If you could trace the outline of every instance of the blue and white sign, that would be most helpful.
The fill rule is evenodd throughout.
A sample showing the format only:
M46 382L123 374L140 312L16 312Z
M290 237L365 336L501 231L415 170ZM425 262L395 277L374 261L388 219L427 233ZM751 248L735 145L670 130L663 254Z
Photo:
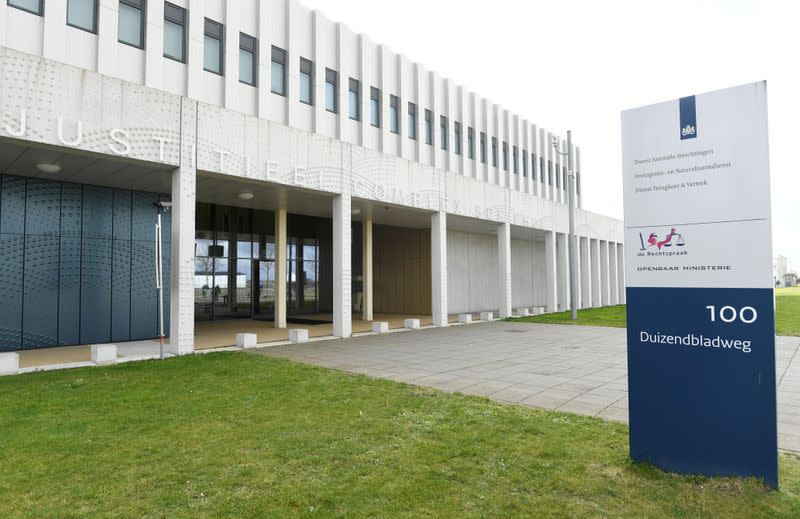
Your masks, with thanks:
M624 189L630 440L631 458L674 472L758 477L777 488L777 446L775 350L766 82L760 82L629 110L622 112L622 149Z

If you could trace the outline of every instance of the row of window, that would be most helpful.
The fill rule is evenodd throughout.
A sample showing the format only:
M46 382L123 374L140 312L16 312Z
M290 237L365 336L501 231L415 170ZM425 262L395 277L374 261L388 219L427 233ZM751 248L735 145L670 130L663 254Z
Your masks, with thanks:
M165 1L164 8L164 40L163 53L165 57L185 63L187 58L187 10ZM146 0L119 0L118 41L144 50L146 18ZM206 18L204 22L204 45L203 68L208 72L223 75L224 67L225 31L222 23ZM239 81L252 86L258 86L257 38L239 32ZM98 0L67 0L67 24L93 33L97 33ZM287 67L287 50L271 46L271 92L286 97ZM313 61L300 57L299 102L314 106L314 70ZM502 169L518 174L521 161L523 177L528 177L529 162L527 150L522 150L522 161L517 146L513 146L509 165L509 142L502 142ZM324 108L329 112L338 113L338 71L325 68ZM351 120L361 121L361 81L349 77L348 86L348 115ZM381 111L381 90L370 86L369 99L369 122L373 127L382 128ZM531 153L530 170L533 179L552 185L554 176L551 161L547 165L547 175L543 175L544 159L540 157L538 173L535 158ZM400 135L400 99L394 95L389 96L389 131ZM8 5L42 16L44 8L44 0L7 0ZM407 112L407 134L410 139L417 140L417 105L408 101ZM433 115L431 110L425 108L423 133L425 145L433 145ZM441 150L448 150L450 125L447 116L441 115L439 121ZM462 155L462 124L457 121L453 123L455 155ZM468 126L466 144L468 159L475 159L475 129ZM487 164L487 135L481 131L478 144L480 161ZM496 137L491 137L491 166L498 168L498 142ZM561 175L555 174L556 185L559 189L566 174L565 169ZM579 178L576 190L580 193Z

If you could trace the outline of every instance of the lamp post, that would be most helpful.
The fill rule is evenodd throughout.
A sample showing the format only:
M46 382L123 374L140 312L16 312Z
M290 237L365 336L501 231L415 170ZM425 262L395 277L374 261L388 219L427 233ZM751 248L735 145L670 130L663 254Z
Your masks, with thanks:
M571 141L571 130L567 130L567 152L560 151L558 137L552 137L552 144L556 152L560 155L567 157L567 174L568 182L567 191L569 210L569 251L568 264L570 284L570 294L571 320L577 320L577 278L576 265L577 261L576 254L575 215L574 180L573 161L573 151Z
M171 202L164 201L160 201L155 204L157 208L157 217L155 229L155 260L158 316L159 352L159 359L164 359L164 336L163 281L163 265L162 236L162 213L168 211L171 207Z

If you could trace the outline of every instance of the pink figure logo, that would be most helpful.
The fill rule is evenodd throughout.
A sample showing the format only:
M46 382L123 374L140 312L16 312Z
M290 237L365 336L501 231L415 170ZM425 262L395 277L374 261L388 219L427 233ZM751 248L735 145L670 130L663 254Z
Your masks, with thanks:
M647 246L650 247L655 246L659 251L664 247L671 247L673 244L673 237L678 241L674 244L680 247L684 245L684 242L681 234L677 232L675 228L671 228L670 232L666 236L664 240L659 240L657 233L650 233L647 239ZM645 250L645 246L643 242L641 250ZM641 233L640 238L641 240Z

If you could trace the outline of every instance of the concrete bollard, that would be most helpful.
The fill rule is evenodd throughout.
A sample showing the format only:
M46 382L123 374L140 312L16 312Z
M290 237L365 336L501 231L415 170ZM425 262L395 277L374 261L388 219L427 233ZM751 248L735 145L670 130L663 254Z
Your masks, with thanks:
M483 321L493 321L494 319L494 313L492 312L481 312L480 315L480 319Z
M467 313L463 313L458 315L458 322L461 323L468 324L472 322L472 314Z
M517 311L516 315L519 317L526 317L530 315L530 311L529 308L518 308Z
M309 336L308 329L296 328L298 329L289 329L289 341L295 343L303 343L308 342Z
M114 344L95 344L91 346L91 361L96 364L101 365L114 363L117 359L117 346Z
M19 369L19 354L16 352L2 352L0 355L0 375L12 374L16 374Z
M419 319L405 319L404 322L404 328L409 329L419 329L420 327L420 323Z
M389 329L389 326L388 322L376 321L375 320L372 324L372 331L379 334L383 333L387 333Z
M235 335L235 342L236 346L244 349L251 348L255 348L257 344L257 335L254 333L239 333Z

